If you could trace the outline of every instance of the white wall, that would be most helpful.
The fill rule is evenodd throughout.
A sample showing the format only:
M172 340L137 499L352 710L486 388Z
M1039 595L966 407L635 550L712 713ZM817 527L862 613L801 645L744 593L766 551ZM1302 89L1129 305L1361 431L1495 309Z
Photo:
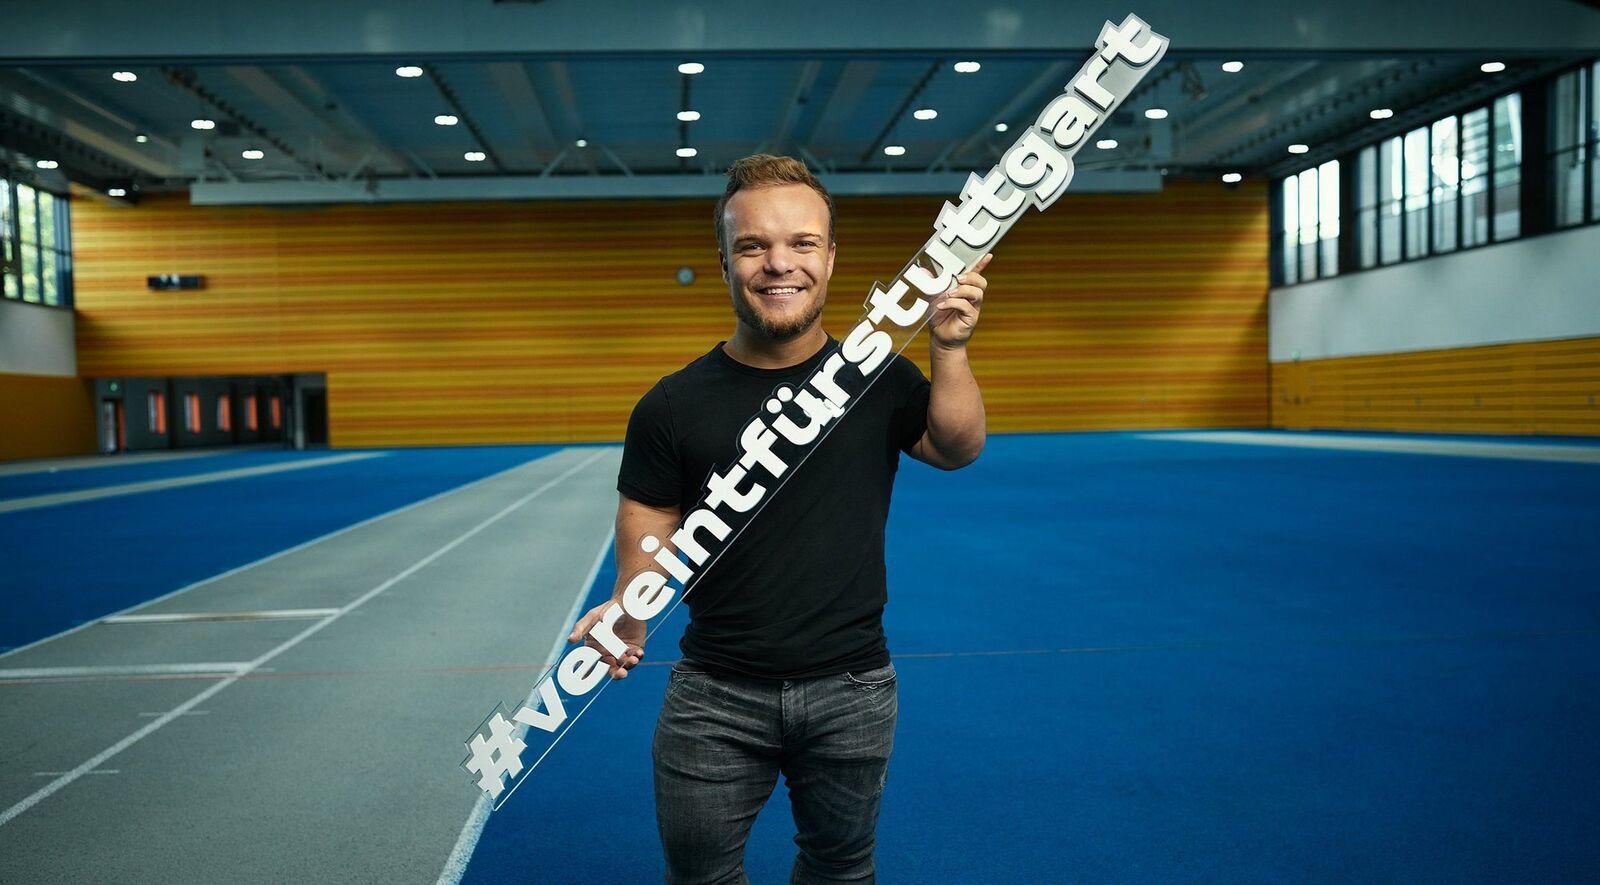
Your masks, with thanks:
M1600 226L1590 226L1271 290L1269 304L1269 359L1274 362L1367 354L1390 353L1600 335Z
M0 298L0 373L69 376L77 376L74 315L72 310L44 306Z

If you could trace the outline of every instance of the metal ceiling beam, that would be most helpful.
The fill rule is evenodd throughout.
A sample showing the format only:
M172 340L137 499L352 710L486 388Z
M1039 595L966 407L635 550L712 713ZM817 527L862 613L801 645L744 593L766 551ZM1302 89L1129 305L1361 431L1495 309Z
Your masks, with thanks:
M488 139L483 133L434 64L422 64L422 68L429 79L435 86L448 105L452 108L460 123L464 125L496 171L502 173L509 171Z
M434 171L413 152L403 147L395 147L379 136L361 117L302 66L290 65L284 72L295 84L311 96L312 101L304 104L328 125L338 131L348 130L354 133L356 142L375 146L387 154L399 171L408 168L415 172L434 178ZM327 108L331 103L333 110L319 111L317 107Z
M161 69L163 73L173 85L193 95L222 114L245 130L271 145L285 157L323 179L333 179L332 175L320 164L303 158L283 141L260 126L219 96L199 83L193 72L182 68L168 66Z
M822 66L822 62L813 60L802 63L798 70L778 125L764 143L764 149L774 154L784 154L788 149L789 137L799 117L809 100L810 93L820 73Z
M1032 81L986 119L983 124L966 138L958 142L953 141L927 166L927 171L932 172L942 167L948 168L949 161L959 158L974 146L992 139L995 126L1003 121L1009 124L1021 125L1020 115L1024 112L1035 112L1045 104L1038 95L1047 90L1053 92L1062 89L1068 81L1071 66L1065 62L1057 62L1048 65ZM1007 136L1007 140L1012 140L1017 136Z
M0 108L0 147L25 155L33 159L53 159L59 164L58 172L71 181L91 187L103 193L113 186L126 186L138 177L134 169L123 167L123 175L117 176L118 164L66 137L56 130ZM113 176L107 176L105 171L111 171Z
M228 66L221 69L240 86L275 113L291 128L315 136L324 147L335 145L342 165L349 167L362 148L362 144L332 124L324 114L301 99L264 68L257 66Z
M584 122L580 113L567 64L561 61L544 62L546 74L545 82L555 98L555 107L564 128L562 141L571 144L579 137L587 137ZM599 174L591 152L586 150L578 150L577 155L590 174Z
M846 62L809 131L797 142L803 147L809 148L818 143L818 138L827 138L840 128L856 108L865 92L877 75L881 63L871 60L853 60Z
M268 205L452 201L658 198L716 198L727 185L722 175L669 175L469 176L434 179L381 179L365 182L196 182L189 191L194 205ZM835 196L870 195L958 195L965 181L966 173L860 173L824 174L818 177ZM1073 177L1073 193L1153 192L1161 190L1161 177L1153 171L1084 172Z
M10 3L0 33L0 61L114 59L214 60L218 58L368 57L455 58L471 52L517 55L589 52L746 52L777 48L798 53L903 51L941 53L953 50L1059 52L1064 48L1088 49L1103 8L1051 0L1012 0L1000 6L963 0L895 0L850 4L848 27L837 14L788 16L779 29L735 0L691 0L669 3L605 0L576 3L462 3L457 0L344 0L278 0L266 5L217 0L168 0L158 3L129 3L124 0L78 0L74 4ZM1178 48L1209 51L1432 52L1471 49L1543 53L1600 51L1600 12L1569 0L1466 0L1447 6L1379 0L1299 0L1289 9L1279 0L1142 0L1137 11Z
M860 162L866 164L872 160L876 152L897 124L902 121L913 104L926 88L943 65L942 59L935 59L922 76L911 88L898 108L891 114L878 134L863 152Z
M528 74L526 66L523 62L491 62L485 66L519 128L534 150L557 152L565 147L558 142L551 128L548 116Z
M105 108L38 74L24 69L13 72L0 71L0 104L17 116L59 132L67 138L103 155L116 164L153 178L167 178L179 175L176 161L177 145L153 135L146 145L138 145L133 136L150 130L131 128L140 124L124 114ZM67 112L63 106L71 104L88 111L92 116L85 119Z

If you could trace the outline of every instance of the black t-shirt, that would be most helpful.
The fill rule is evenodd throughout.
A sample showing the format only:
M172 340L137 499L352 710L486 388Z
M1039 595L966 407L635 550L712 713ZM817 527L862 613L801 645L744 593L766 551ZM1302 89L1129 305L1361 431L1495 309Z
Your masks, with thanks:
M774 679L796 679L881 667L890 661L880 618L887 598L883 535L900 451L909 451L925 432L930 384L916 364L897 354L875 382L774 494L770 475L755 473L769 489L765 507L691 588L687 598L691 619L681 644L683 654L713 669ZM636 405L629 422L617 488L623 495L650 506L676 505L686 514L701 500L711 471L723 472L739 458L738 435L780 383L800 384L839 345L830 336L824 348L803 363L780 369L756 369L733 360L718 346L683 369L661 379Z

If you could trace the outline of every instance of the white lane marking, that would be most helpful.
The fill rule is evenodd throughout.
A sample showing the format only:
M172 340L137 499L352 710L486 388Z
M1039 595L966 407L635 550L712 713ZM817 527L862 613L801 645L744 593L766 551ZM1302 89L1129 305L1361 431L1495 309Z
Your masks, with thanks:
M99 620L104 624L130 624L211 621L271 620L311 619L331 616L339 611L335 608L317 608L311 609L261 610L257 611L165 613L113 615Z
M386 456L388 452L363 452L191 475L10 499L0 501L0 513L5 513L134 494L286 472Z
M169 461L188 460L225 454L237 454L257 448L253 446L241 446L202 450L170 452L123 453L113 456L89 456L0 464L0 477L41 473L54 473L73 470L123 466ZM279 450L283 447L274 445L272 449Z
M290 555L364 527L491 481L558 453L550 453L518 464L499 472L366 519L184 586L157 597L136 603L109 615L116 616L144 608ZM0 651L0 658L19 653L50 641L64 637L97 624L100 620L91 620L63 631L8 650Z
M42 679L94 676L124 676L190 674L215 674L222 676L244 672L250 666L250 662L219 662L215 663L187 663L109 666L76 666L29 668L0 669L0 680L27 679Z
M0 827L5 824L164 726L276 657L292 648L374 597L419 571L487 528L598 459L606 450L602 449L516 501L344 606L333 616L318 622L248 663L243 671L228 676L79 765L0 813Z
M141 712L137 715L144 718L164 716L169 711L152 711L150 712ZM194 716L207 715L210 711L200 710L189 710L183 715Z
M1286 434L1218 431L1220 432L1136 433L1137 439L1179 441L1415 454L1579 463L1600 463L1600 447L1581 445L1545 445L1534 443L1512 443L1394 438L1349 437L1323 434Z
M464 874L487 822L493 802L487 794L480 794L465 823L437 881L437 885L458 885ZM613 526L600 546L586 578L583 582L566 619L562 624L549 653L544 660L555 661L567 642L567 637L593 587L594 582L602 566L605 555L614 540L615 530ZM527 725L519 723L513 735L520 739L527 729ZM525 700L524 705L532 704L537 688L537 682Z
M88 772L88 774L99 775L111 775L120 774L120 770L116 769L100 769ZM66 772L39 771L32 774L37 777L49 777L60 776Z

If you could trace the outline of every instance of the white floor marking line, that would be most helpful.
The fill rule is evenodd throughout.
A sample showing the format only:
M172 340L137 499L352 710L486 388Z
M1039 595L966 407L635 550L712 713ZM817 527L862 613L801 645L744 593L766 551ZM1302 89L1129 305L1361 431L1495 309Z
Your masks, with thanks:
M356 530L494 480L559 453L552 453L522 463L496 473L360 521L266 556L189 584L157 597L136 603L108 616L117 616L144 608L279 559ZM0 658L19 653L98 624L101 620L92 620L63 631L5 651L0 651Z
M241 446L214 449L172 452L125 453L113 456L89 456L32 461L0 465L0 477L41 473L54 473L84 469L93 469L170 461L188 460L225 454L237 454L241 451L249 451L257 447Z
M1215 432L1143 433L1134 435L1139 439L1361 451L1580 463L1600 463L1600 447L1581 445L1549 445L1530 443L1358 437L1322 434L1287 434L1219 431Z
M177 477L18 498L0 500L0 513L5 513L141 493L300 470L386 456L387 452L361 452L334 456L227 470Z
M87 773L92 775L121 774L120 770L114 769L98 769ZM39 771L32 774L37 777L47 777L60 776L66 772Z
M180 622L312 619L331 616L339 610L334 608L317 608L313 609L294 609L227 612L204 612L114 615L101 619L99 623L112 624L175 623Z
M218 663L188 663L110 666L82 666L0 669L0 680L64 678L68 677L194 674L215 674L222 676L241 673L250 667L250 662L222 662Z
M487 794L480 794L464 825L437 881L437 885L458 885L465 872L490 815L492 801ZM545 660L555 661L567 642L567 637L592 589L595 580L615 537L614 525L600 546L586 578L583 582L571 608ZM531 704L538 688L536 683L523 704ZM519 723L515 734L519 739L526 731L527 725Z
M79 765L0 813L0 827L112 758L263 665L333 623L346 614L422 569L471 538L598 459L606 450L602 449L501 510L344 606L334 615L313 625L248 663L243 671L228 676Z
M150 712L141 712L137 715L144 718L164 716L169 711L152 711ZM194 716L207 715L209 711L201 710L189 710L183 715L190 716Z

